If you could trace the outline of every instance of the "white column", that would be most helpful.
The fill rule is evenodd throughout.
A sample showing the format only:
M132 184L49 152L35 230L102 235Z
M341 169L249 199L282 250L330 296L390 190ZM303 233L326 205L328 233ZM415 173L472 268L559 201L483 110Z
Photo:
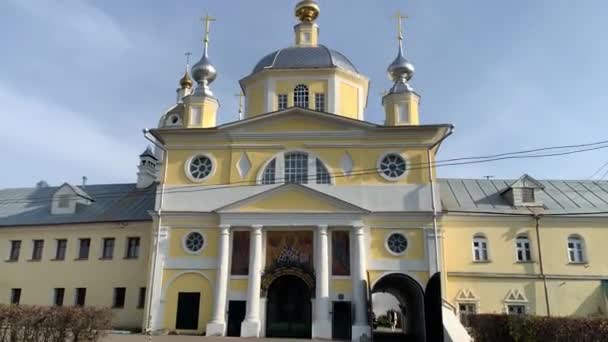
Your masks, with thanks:
M241 326L241 337L260 337L260 291L261 281L262 249L262 225L253 225L251 232L250 243L249 278L247 296L246 316Z
M315 317L313 325L313 338L332 339L332 328L329 316L329 270L328 225L319 225L317 231L317 254L315 262L316 280L316 294Z
M153 332L163 330L164 305L163 290L163 283L162 283L165 261L168 255L169 243L169 229L166 227L161 227L159 231L160 234L156 237L158 245L156 263L151 263L151 267L155 268L153 279L149 280L152 282L147 291L149 296L151 296L149 303L150 307L150 313L148 318L150 321L150 330Z
M354 244L353 252L354 254L354 265L352 274L353 286L353 303L355 307L355 317L352 329L352 339L358 341L361 336L365 334L370 338L370 329L367 318L367 290L364 285L366 280L367 256L365 245L364 226L353 226Z
M220 225L220 234L218 248L218 258L216 284L212 317L212 320L207 324L206 333L207 336L225 336L226 332L226 323L225 318L227 290L228 284L229 262L230 228L230 225Z

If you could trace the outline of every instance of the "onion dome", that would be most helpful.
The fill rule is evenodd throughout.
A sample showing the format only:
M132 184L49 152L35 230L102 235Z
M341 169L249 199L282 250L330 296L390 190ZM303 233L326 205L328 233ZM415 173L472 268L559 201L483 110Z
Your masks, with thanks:
M204 42L203 56L201 58L198 62L194 64L191 71L193 79L197 82L197 88L194 95L201 95L214 96L209 87L209 85L217 78L217 70L211 62L208 56L209 36L209 30L210 22L216 19L206 16L204 19L206 23Z
M187 89L192 88L193 84L193 82L189 74L187 69L186 69L183 76L180 80L179 83L182 89L189 88Z

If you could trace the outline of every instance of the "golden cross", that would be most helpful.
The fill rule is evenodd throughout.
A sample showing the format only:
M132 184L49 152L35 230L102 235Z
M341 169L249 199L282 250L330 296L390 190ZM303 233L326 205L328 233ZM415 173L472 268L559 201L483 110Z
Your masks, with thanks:
M201 21L205 22L205 33L204 42L206 43L210 42L209 41L210 23L217 20L207 14L206 14L204 18L203 16L201 19Z
M400 41L403 40L403 20L410 18L406 15L401 14L400 10L399 12L398 10L395 16L396 20L397 18L398 26L398 38Z

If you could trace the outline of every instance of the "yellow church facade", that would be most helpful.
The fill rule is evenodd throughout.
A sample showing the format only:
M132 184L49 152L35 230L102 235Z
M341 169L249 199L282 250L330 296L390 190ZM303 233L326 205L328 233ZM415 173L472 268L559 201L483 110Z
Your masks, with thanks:
M355 340L372 334L371 294L385 292L394 295L401 305L404 331L417 341L431 340L429 307L434 279L440 277L441 308L446 340L466 341L466 314L489 313L586 316L607 314L608 267L602 242L608 238L608 182L576 181L539 181L525 174L518 181L438 179L434 169L435 156L454 128L448 124L420 124L419 97L409 83L415 68L404 57L401 34L397 57L387 70L393 84L382 98L386 115L384 125L364 121L370 82L344 55L319 43L319 4L308 0L296 4L295 44L264 56L240 83L246 102L239 121L217 124L221 106L211 87L218 74L209 57L209 16L202 58L181 78L176 103L161 116L158 126L145 134L157 147L141 154L137 184L125 185L38 186L34 189L9 189L0 191L0 246L6 249L6 262L0 263L0 303L112 306L115 327L138 328L155 333L179 332L223 336L264 337L294 337Z

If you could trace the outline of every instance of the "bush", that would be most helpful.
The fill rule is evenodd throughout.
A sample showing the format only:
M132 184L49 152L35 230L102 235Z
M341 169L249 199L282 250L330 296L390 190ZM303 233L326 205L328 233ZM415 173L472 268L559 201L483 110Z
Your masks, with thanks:
M0 342L63 342L67 341L78 342L97 342L103 335L111 326L111 310L106 308L97 308L87 307L83 308L71 307L52 307L0 305Z
M486 314L470 315L468 319L472 336L476 342L533 342L540 341L567 342L573 341L584 342L595 342L608 341L608 319L604 318L547 317L537 316L522 316Z

